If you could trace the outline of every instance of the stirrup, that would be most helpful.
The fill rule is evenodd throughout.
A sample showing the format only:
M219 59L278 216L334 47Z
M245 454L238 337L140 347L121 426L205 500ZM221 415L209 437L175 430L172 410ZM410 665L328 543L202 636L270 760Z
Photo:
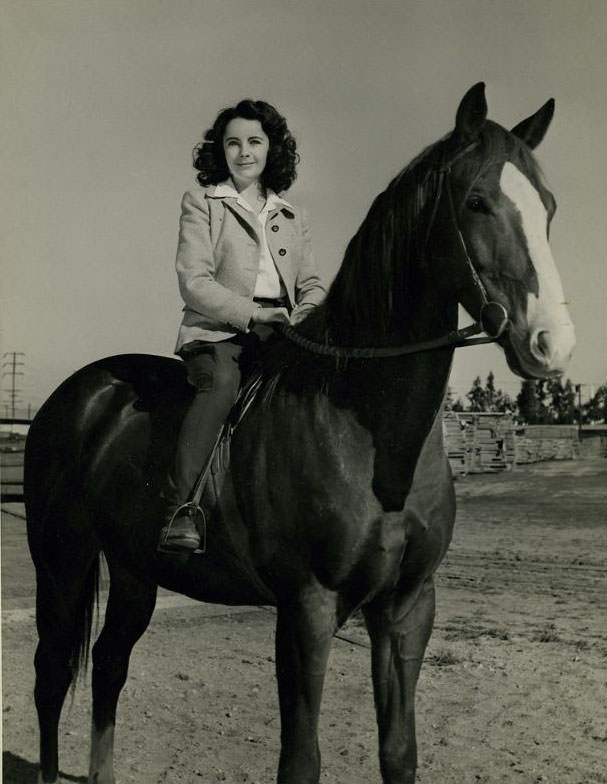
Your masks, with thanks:
M187 517L192 520L198 532L200 539L200 543L198 547L190 552L199 553L206 553L206 540L207 520L206 515L202 507L193 501L188 501L177 508L171 517L169 523L161 529L160 539L157 550L161 552L173 554L187 552L187 548L171 547L167 542L173 523L178 517Z

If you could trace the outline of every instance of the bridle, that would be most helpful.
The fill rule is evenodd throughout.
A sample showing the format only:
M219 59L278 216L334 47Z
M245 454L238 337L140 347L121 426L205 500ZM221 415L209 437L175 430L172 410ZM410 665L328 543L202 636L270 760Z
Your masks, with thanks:
M366 359L394 357L448 347L457 348L492 343L498 340L510 323L508 314L503 305L494 301L490 301L485 287L472 262L460 228L451 188L451 171L453 164L477 146L477 141L456 152L446 164L442 164L438 170L438 180L435 199L426 235L426 245L431 234L443 193L447 195L449 215L457 239L459 262L463 265L464 275L471 283L480 300L479 315L478 320L466 327L452 331L443 336L425 341L396 346L374 347L340 347L327 343L321 343L305 337L289 325L281 325L276 328L291 341L308 351L320 355L347 359L352 358ZM473 337L484 331L486 336Z

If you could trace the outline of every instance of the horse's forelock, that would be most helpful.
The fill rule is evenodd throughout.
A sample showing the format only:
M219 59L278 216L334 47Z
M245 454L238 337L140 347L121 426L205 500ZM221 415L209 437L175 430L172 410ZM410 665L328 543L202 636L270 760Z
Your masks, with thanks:
M462 158L458 165L458 174L464 179L469 179L471 184L497 164L502 164L509 161L515 164L528 178L532 184L541 189L545 189L544 178L541 168L532 151L523 141L506 129L493 121L487 120L479 136L478 142L471 154Z

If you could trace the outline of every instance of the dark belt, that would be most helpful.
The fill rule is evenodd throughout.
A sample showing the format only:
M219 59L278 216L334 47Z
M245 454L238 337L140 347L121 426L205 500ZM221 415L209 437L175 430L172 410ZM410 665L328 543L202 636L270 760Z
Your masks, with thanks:
M289 308L289 301L287 297L283 297L274 299L270 298L266 298L254 297L253 301L263 307L282 307Z

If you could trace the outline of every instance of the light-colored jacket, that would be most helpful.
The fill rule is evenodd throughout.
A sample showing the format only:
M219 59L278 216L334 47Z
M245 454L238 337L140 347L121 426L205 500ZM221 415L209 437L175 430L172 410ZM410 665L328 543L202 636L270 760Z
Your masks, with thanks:
M253 298L261 252L258 222L253 214L238 203L235 197L215 196L215 187L204 188L199 186L183 194L176 267L180 292L185 304L175 352L191 340L220 341L248 330L251 318L256 308ZM303 211L283 202L269 212L266 224L267 243L294 313L320 304L326 294L317 272L312 254L307 217Z

